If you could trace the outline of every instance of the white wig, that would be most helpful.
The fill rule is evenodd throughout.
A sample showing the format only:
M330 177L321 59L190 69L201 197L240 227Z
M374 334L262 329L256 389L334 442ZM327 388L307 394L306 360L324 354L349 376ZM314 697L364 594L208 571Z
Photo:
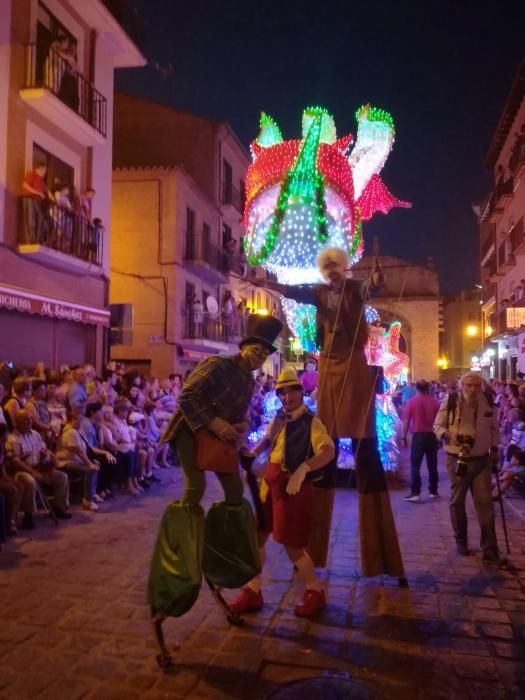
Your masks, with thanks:
M327 248L321 251L318 257L317 262L319 268L322 272L322 267L329 261L333 262L343 271L346 276L350 277L352 276L348 269L349 267L349 259L347 254L343 249L335 247Z

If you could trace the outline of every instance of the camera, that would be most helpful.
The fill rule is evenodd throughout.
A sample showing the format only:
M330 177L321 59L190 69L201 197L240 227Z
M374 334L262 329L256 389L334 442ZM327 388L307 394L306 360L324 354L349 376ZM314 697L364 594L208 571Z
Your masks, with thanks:
M460 444L457 461L455 468L455 474L459 477L465 476L467 472L468 460L470 456L470 453L475 441L474 437L467 435L458 434L456 437L456 441Z

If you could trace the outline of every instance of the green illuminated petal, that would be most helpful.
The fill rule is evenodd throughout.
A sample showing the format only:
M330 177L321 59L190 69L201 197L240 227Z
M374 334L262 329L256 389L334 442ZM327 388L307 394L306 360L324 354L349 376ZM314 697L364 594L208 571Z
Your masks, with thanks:
M268 115L262 111L260 121L260 131L256 140L259 145L263 147L270 147L283 141L281 132L275 121Z

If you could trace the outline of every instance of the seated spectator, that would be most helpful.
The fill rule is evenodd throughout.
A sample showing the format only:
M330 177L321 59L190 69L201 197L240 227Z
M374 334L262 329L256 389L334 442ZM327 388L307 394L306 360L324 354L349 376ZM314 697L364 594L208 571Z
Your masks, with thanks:
M117 448L117 463L119 467L119 472L122 480L125 484L128 495L137 496L143 491L139 486L137 478L137 468L135 456L135 446L133 436L127 421L131 407L130 403L125 399L118 399L114 405L114 418L112 424L112 430Z
M118 377L114 371L110 370L104 370L103 377L103 385L102 389L103 395L103 403L107 405L113 405L118 396L116 389L116 385L118 380Z
M514 445L510 445L507 451L507 461L503 466L499 474L500 490L503 495L511 486L516 476L521 476L525 475L525 452L521 450ZM499 494L497 484L494 479L492 494L492 498L495 500L499 498Z
M58 385L56 380L51 382L47 386L47 400L46 404L50 419L50 423L53 439L57 440L67 420L67 413L65 405L59 398L58 389Z
M81 431L81 435L85 440L88 446L88 457L97 461L100 466L97 482L97 493L100 499L104 500L113 496L111 486L114 480L115 472L114 466L117 462L116 458L112 452L104 448L104 439L102 435L103 414L102 412L103 406L101 402L94 402L87 405L85 417L82 422ZM89 454L90 449L93 454Z
M14 380L11 397L4 402L4 412L7 423L10 430L14 429L16 422L16 417L19 411L24 408L27 401L31 395L31 384L25 377L18 377Z
M47 385L45 381L39 380L35 380L32 384L32 395L28 400L25 406L26 411L30 414L33 429L40 433L47 445L52 435L50 414L46 404L47 390Z
M171 384L169 378L161 381L161 388L159 393L159 397L161 404L163 410L169 414L168 420L175 411L176 407L176 399L172 392Z
M8 474L6 468L6 454L5 445L8 433L6 424L0 424L0 493L4 498L6 507L7 529L7 534L13 536L18 535L17 525L18 513L20 510L24 489L23 485Z
M145 418L143 414L137 411L132 411L127 419L130 427L130 434L135 446L135 453L137 468L137 485L143 491L149 489L150 485L145 478L147 471L151 474L153 454L154 450L147 444L146 433Z
M68 390L66 405L70 409L77 412L84 412L88 402L87 379L87 372L85 367L81 366L74 369L72 375L73 380Z
M509 419L511 431L510 436L510 445L514 445L521 451L525 451L525 424L523 420L523 414L521 410L514 408L509 411Z
M36 509L35 496L39 484L49 485L53 491L53 511L58 518L69 519L72 515L66 511L69 505L69 484L67 475L56 468L56 460L46 447L39 433L31 429L31 418L24 409L20 409L15 418L15 430L8 435L6 446L7 464L8 472L14 479L22 484L23 488L22 502L21 506L24 513L22 525L23 529L34 529L33 513Z
M156 464L159 453L163 445L159 445L160 435L160 431L155 418L155 402L147 402L144 407L145 419L145 430L148 447L152 448L153 454L149 470L145 473L145 479L158 482L162 480L153 475L153 469Z
M82 414L78 412L73 412L68 415L68 420L60 436L56 453L59 469L73 476L80 474L83 478L83 493L82 506L84 510L93 511L98 511L96 492L97 478L100 467L93 455L89 456L86 441L82 438L80 431L82 420Z

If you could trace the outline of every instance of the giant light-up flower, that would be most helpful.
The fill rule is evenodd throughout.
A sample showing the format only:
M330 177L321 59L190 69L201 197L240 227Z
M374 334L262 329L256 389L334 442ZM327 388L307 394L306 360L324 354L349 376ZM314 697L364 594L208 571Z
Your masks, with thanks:
M251 145L253 161L248 170L246 181L246 203L244 215L245 247L249 262L253 265L261 265L276 275L279 282L287 284L320 283L321 277L317 267L317 257L324 247L339 247L348 251L351 265L357 262L363 253L362 221L370 219L377 211L388 213L393 206L410 207L409 203L396 199L378 177L394 142L394 125L391 116L385 111L366 105L357 110L358 131L355 146L351 134L337 139L334 120L326 110L318 107L307 108L302 115L302 139L284 141L277 124L263 112L259 136ZM285 299L283 305L290 327L306 351L315 351L314 314L312 307L302 306Z

